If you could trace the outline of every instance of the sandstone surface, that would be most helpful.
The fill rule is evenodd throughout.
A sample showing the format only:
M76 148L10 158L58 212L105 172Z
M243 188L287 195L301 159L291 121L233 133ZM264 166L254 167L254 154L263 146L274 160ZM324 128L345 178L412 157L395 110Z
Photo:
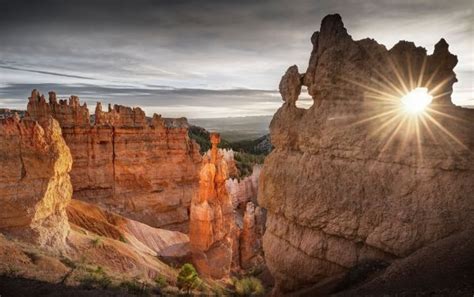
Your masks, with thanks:
M246 209L243 218L243 223L242 230L240 234L240 244L239 248L240 258L240 266L244 269L254 268L264 264L264 260L262 251L262 237L264 233L265 219L265 214L263 209L257 206L252 202L247 202Z
M126 218L91 204L78 200L73 199L67 208L69 222L74 225L97 235L106 237L127 243L137 250L155 256L166 258L184 258L189 257L189 237L184 233L151 227L142 223Z
M229 194L231 196L233 207L236 208L243 204L245 206L250 201L256 203L256 200L258 192L258 182L261 171L261 165L254 165L251 175L244 178L240 180L237 178L229 178L226 182L226 187Z
M102 111L101 103L97 104L93 120L90 119L89 111L85 103L81 105L77 96L71 96L68 102L64 100L58 101L54 92L50 92L48 101L34 89L26 108L31 118L40 120L51 115L59 122L65 140L71 151L73 159L73 167L70 173L74 191L74 198L102 206L110 210L152 226L187 231L189 218L188 213L192 195L197 190L199 165L201 161L198 145L187 136L188 126L186 119L167 119L155 114L150 120L140 108L133 108L117 105L109 106L108 111Z
M69 229L65 208L72 198L72 186L68 172L71 170L72 162L70 151L61 135L61 129L57 121L50 117L44 117L41 122L24 119L20 121L17 116L0 121L0 232L30 242L55 250L64 248Z
M232 255L233 245L237 244L233 235L235 231L234 214L231 199L227 192L225 182L228 178L228 173L227 164L222 153L216 148L221 139L218 133L210 133L212 147L209 156L205 156L200 173L199 191L193 198L191 206L190 225L190 231L189 233L193 262L200 273L206 277L221 278L229 276L232 260Z
M447 43L443 38L436 44L432 54L410 42L401 41L389 50L372 39L354 41L346 30L339 15L329 15L323 19L319 32L314 33L311 39L313 47L306 72L301 75L296 66L291 66L282 78L280 90L284 103L274 116L270 126L271 139L275 148L265 161L259 184L259 204L268 210L267 227L263 242L266 263L276 280L276 292L287 292L325 281L346 271L360 262L373 259L388 261L408 256L424 246L467 228L473 224L474 212L474 111L455 106L451 101L452 86L456 79L453 69L458 59L449 52ZM416 87L427 87L434 100L423 114L410 114L402 106L401 97ZM295 102L304 86L315 101L309 109L297 108Z

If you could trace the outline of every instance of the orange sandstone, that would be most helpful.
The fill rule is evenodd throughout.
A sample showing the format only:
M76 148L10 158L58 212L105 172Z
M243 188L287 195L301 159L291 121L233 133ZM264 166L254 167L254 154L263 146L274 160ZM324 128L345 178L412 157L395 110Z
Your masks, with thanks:
M231 268L232 258L233 236L234 228L235 230L233 209L230 197L227 192L225 182L228 178L227 162L223 159L223 155L219 153L217 146L220 141L220 136L216 133L211 133L210 137L212 146L210 156L205 156L200 173L199 189L198 193L194 196L191 206L190 225L190 230L189 234L193 261L200 273L206 277L221 278L228 276Z
M54 92L49 92L49 102L35 90L32 91L27 110L31 117L38 120L51 116L59 122L65 140L71 151L73 162L71 177L75 198L99 205L107 209L152 226L184 231L188 228L188 211L193 193L197 190L198 180L198 168L201 161L198 145L188 137L188 125L186 119L166 119L156 114L150 119L145 117L145 113L139 108L133 108L117 105L109 106L108 111L102 111L102 106L98 102L92 122L85 102L82 106L77 97L72 95L69 101L57 100Z

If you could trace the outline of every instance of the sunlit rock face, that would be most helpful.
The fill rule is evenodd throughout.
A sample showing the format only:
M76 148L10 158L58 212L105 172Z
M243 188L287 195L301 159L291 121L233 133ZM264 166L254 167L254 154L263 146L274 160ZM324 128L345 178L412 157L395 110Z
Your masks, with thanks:
M193 262L200 273L205 276L219 279L228 276L231 268L233 244L237 244L234 239L235 226L233 209L231 199L226 189L225 182L228 178L227 162L225 161L224 156L217 148L220 138L219 134L215 133L210 134L212 147L209 156L205 155L200 173L199 191L193 198L190 211L190 230L189 235L192 254Z
M144 224L121 216L103 209L95 205L84 202L79 200L73 199L67 208L67 213L69 221L73 228L80 228L101 236L121 241L128 244L138 251L154 256L158 256L161 259L186 259L190 257L189 244L189 237L185 234L180 232L154 228Z
M28 241L53 250L63 250L69 229L65 208L72 198L72 186L68 172L71 170L72 162L70 151L61 135L61 129L57 121L51 118L44 118L40 123L27 119L20 120L16 117L0 121L0 232L24 241Z
M328 15L322 22L320 31L313 34L311 40L313 47L306 73L300 74L296 66L291 66L282 78L280 89L284 103L274 116L270 128L272 142L275 148L266 160L260 178L258 199L261 206L267 209L267 227L263 242L266 262L276 280L276 292L288 292L329 279L344 272L361 261L373 259L391 260L409 255L418 249L445 236L462 230L473 224L474 182L474 111L456 107L451 102L452 85L456 80L453 69L458 59L448 51L448 45L443 39L437 43L432 54L410 42L402 41L389 50L372 39L354 41L344 27L339 15ZM401 98L416 87L427 87L434 100L424 112L416 114L408 113L402 108ZM295 103L304 85L314 100L313 106L306 110L298 108Z
M160 227L187 232L189 220L188 211L192 196L198 185L198 171L201 160L198 145L188 138L186 119L165 119L155 114L152 119L147 119L141 109L115 105L104 112L100 103L97 104L93 124L89 118L89 112L85 103L81 105L77 97L73 96L68 100L57 100L53 91L49 93L49 103L35 89L29 99L27 110L30 116L35 119L53 116L61 126L64 138L71 151L74 163L70 174L74 190L74 198L97 204L107 209L155 227Z

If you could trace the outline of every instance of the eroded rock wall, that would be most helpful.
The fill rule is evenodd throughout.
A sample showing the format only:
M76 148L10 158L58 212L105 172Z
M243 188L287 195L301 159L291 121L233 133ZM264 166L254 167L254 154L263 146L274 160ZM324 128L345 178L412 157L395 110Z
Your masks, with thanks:
M276 280L276 292L287 292L320 282L347 271L351 267L363 261L375 259L391 260L409 255L420 248L472 225L474 210L474 111L457 107L451 103L452 86L456 79L453 69L458 59L449 52L447 43L442 38L436 45L432 54L410 42L401 41L389 50L372 39L354 41L344 28L340 15L328 15L322 22L320 31L313 34L311 40L313 47L306 72L301 74L296 66L290 67L281 80L280 89L284 103L274 116L270 126L272 142L275 148L265 161L259 185L259 204L268 210L266 230L263 241L266 262ZM427 87L434 100L423 114L410 114L402 106L401 97L415 87ZM308 110L296 107L295 103L304 86L315 101Z
M55 250L62 250L65 246L65 241L69 231L69 226L65 210L72 197L72 187L69 174L72 164L71 154L61 135L61 129L57 121L50 117L43 119L40 123L29 119L20 120L17 116L0 121L0 232L19 239L30 242Z
M261 165L254 165L251 175L244 178L240 180L236 178L229 178L226 182L227 191L231 197L234 208L236 208L243 204L245 206L250 201L256 203L256 200L258 192L258 182L261 171Z
M49 93L49 102L34 89L28 103L28 112L31 117L37 119L52 116L60 123L65 141L70 148L74 163L70 174L74 190L74 198L97 204L107 209L155 227L160 227L187 232L189 219L188 212L192 196L198 185L198 171L201 159L198 145L188 138L186 119L165 119L155 114L152 119L147 119L144 112L139 108L131 108L117 105L109 106L108 111L103 111L100 103L97 104L93 124L89 118L89 112L85 103L81 105L77 97L73 96L68 100L57 100L54 92Z

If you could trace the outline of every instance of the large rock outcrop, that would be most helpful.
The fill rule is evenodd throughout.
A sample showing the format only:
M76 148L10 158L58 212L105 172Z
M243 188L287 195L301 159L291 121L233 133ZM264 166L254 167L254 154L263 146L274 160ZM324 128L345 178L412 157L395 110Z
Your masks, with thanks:
M65 209L72 197L72 186L68 172L71 170L72 162L70 151L61 135L61 129L57 121L50 117L43 119L40 123L29 119L20 120L17 116L0 121L0 232L19 239L30 242L55 250L62 250L65 246L65 241L69 228Z
M320 31L313 34L311 40L313 48L306 73L300 74L296 66L291 66L282 78L280 90L284 103L274 116L270 126L272 142L275 148L265 161L259 185L259 204L267 209L267 227L263 242L266 262L276 280L276 292L287 292L326 280L365 260L380 259L387 261L408 256L422 247L473 225L474 206L474 111L456 107L451 102L452 86L456 79L453 69L458 59L449 52L447 43L442 38L436 45L432 54L410 42L402 41L389 50L372 39L354 41L344 27L339 15L328 15L322 22ZM403 109L400 97L415 87L426 87L434 99L425 113L411 114ZM296 102L303 86L315 100L313 106L306 110L296 107Z
M39 120L51 116L57 119L62 129L63 136L72 153L73 167L70 174L74 190L74 198L97 204L111 211L116 212L154 227L162 227L187 232L189 218L188 213L192 195L197 191L199 165L201 161L198 145L189 139L187 131L188 125L186 119L165 119L155 114L152 119L146 118L144 112L139 108L132 108L116 105L110 106L106 113L98 102L92 122L86 104L81 105L77 96L71 96L68 103L65 99L58 101L54 92L49 92L49 102L34 89L26 109L31 117Z
M210 133L212 147L209 157L205 155L200 173L199 191L193 198L190 211L190 230L189 235L192 255L194 264L200 273L205 276L215 278L221 278L229 276L232 260L232 256L233 244L237 244L233 232L235 231L234 214L231 199L226 189L225 182L228 178L228 173L227 164L222 153L218 151L217 146L220 141L220 136L216 133Z

